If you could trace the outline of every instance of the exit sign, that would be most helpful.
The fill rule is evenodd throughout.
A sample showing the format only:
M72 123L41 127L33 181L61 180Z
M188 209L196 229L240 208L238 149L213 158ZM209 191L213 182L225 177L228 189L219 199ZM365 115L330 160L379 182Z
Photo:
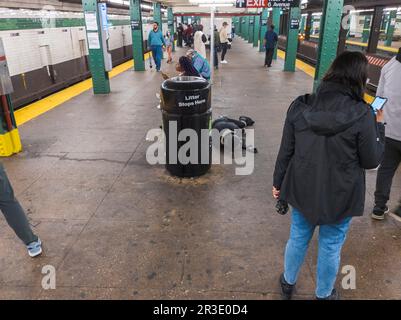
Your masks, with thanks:
M236 7L239 8L283 8L298 7L300 4L300 0L236 0Z
M268 7L268 0L236 0L236 7L239 8L255 8Z

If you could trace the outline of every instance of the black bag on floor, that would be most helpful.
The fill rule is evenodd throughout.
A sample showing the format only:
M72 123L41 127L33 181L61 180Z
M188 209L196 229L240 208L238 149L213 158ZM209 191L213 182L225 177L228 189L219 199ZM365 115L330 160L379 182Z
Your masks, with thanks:
M221 133L220 145L224 150L225 143L225 139L230 138L232 142L232 150L233 150L242 143L242 149L250 151L254 153L258 152L254 146L246 147L246 134L244 129L249 126L252 126L255 122L250 118L245 116L241 116L238 121L225 116L221 116L212 123L212 128L217 130Z

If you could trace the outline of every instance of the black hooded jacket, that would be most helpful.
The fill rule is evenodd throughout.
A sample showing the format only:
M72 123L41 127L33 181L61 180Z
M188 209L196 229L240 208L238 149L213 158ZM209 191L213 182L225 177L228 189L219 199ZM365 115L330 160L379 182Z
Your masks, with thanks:
M384 125L376 122L375 116L371 107L358 97L348 88L337 83L323 82L316 94L301 96L292 103L287 113L280 149L275 168L273 185L280 190L280 198L299 210L312 225L319 225L336 223L347 217L363 215L365 198L365 169L375 168L380 164L384 151Z

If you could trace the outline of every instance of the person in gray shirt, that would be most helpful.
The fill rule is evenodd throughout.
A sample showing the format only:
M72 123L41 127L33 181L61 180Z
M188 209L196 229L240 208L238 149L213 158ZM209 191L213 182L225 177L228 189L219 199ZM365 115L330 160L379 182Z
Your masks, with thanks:
M383 161L378 170L375 195L375 206L372 213L372 218L378 220L384 220L385 214L390 211L387 205L390 195L393 178L401 162L401 47L397 56L393 57L382 69L378 88L377 92L377 96L383 97L389 99L384 107L384 112L386 127L386 133L385 152ZM392 217L401 222L401 198L398 205L391 213Z

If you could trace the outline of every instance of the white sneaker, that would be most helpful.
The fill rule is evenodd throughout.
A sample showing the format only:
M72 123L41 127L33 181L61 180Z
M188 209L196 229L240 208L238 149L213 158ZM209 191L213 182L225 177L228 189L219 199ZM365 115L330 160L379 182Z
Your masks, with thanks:
M223 60L222 59L221 64L227 64L228 62L229 61Z
M40 239L38 237L38 240L27 245L28 252L29 256L33 258L34 257L38 256L42 254L42 243Z

